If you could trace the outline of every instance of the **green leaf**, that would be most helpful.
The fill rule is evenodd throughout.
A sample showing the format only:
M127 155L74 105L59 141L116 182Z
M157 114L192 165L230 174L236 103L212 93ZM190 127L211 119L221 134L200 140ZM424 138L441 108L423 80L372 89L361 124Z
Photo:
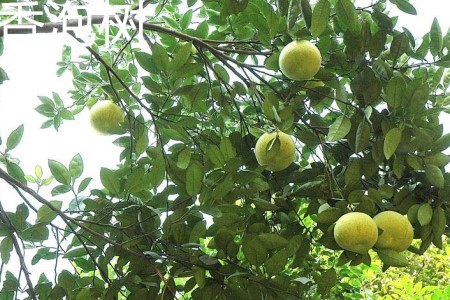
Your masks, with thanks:
M278 250L283 248L287 246L288 242L288 240L275 233L263 233L259 235L259 239L266 249L273 250Z
M370 126L364 119L358 126L356 134L355 145L355 152L358 153L362 151L369 145L370 137Z
M207 148L206 154L209 159L216 167L221 168L223 167L225 163L225 159L222 153L219 148L215 145L209 145Z
M428 99L430 94L430 90L427 82L419 78L416 78L409 82L407 86L406 97L408 100L407 104L410 111L414 112L418 111L421 112L420 108L424 106Z
M201 190L203 183L203 168L198 162L194 161L192 161L186 172L186 190L188 194L192 196L198 194Z
M91 247L87 247L87 251L85 247L81 247L79 248L73 249L67 252L62 256L65 258L72 259L77 257L86 256L88 251L91 253L95 251L96 249Z
M273 276L279 273L284 270L288 261L288 257L287 252L284 248L273 255L265 262L266 270L266 271L269 276Z
M171 70L175 70L176 71L185 65L192 54L192 48L193 46L191 42L182 45L178 50L175 55L175 56L170 63L170 66Z
M11 132L7 139L6 146L7 150L11 150L15 148L20 142L22 138L24 130L24 126L23 124L19 126Z
M393 108L399 108L404 100L406 89L406 84L405 80L401 77L400 76L396 76L391 79L388 84L386 88L386 96L388 105Z
M56 252L50 252L50 249L48 248L39 248L37 251L37 252L33 257L31 261L31 264L34 265L38 263L41 259L48 260L52 260L56 258L57 257Z
M450 133L448 133L438 138L434 143L431 149L432 151L432 153L437 153L445 150L450 147Z
M59 182L66 185L70 185L71 181L71 177L69 172L65 166L61 163L55 160L49 159L48 161L48 165L51 172L54 178Z
M45 205L41 206L37 212L37 223L49 223L55 219L57 217L58 213L47 206L47 205L43 204ZM62 201L61 201L54 200L50 201L51 205L55 207L56 209L60 210L62 206Z
M230 77L227 70L221 65L220 64L216 64L213 66L214 72L216 77L226 83L227 83L230 81Z
M247 0L224 0L221 12L222 17L223 16L228 16L233 14L237 14L240 12L245 10L247 6L249 1Z
M3 84L4 81L9 80L9 78L7 74L4 70L4 69L0 67L0 84Z
M427 164L425 167L425 174L429 182L433 185L439 188L443 188L444 186L444 177L442 172L439 167L436 166L431 164Z
M430 50L431 54L435 57L440 55L442 51L443 44L443 40L441 28L437 19L438 18L434 18L431 28L430 33Z
M236 157L236 151L231 142L230 138L226 137L224 137L221 139L220 146L220 150L224 157L225 161L229 161L228 160Z
M146 173L143 168L137 168L130 174L129 175L125 183L124 189L129 192L132 193L138 193L151 187L150 174Z
M365 67L362 71L357 74L350 84L351 89L357 99L364 100L365 105L368 105L375 101L380 97L382 86L380 79L376 75L374 71L371 68Z
M309 28L311 27L312 19L312 9L309 0L301 0L301 10L306 27ZM290 1L289 14L288 18L290 27L292 27L297 18L298 15L294 13L298 8L297 4L296 6L297 1Z
M66 193L71 191L71 186L69 185L59 185L55 187L54 187L51 192L52 196L54 196Z
M441 237L445 232L446 224L446 217L444 209L441 207L436 207L433 212L432 221L431 220L432 225L433 235Z
M344 175L345 184L348 185L355 185L359 183L361 179L362 175L362 163L361 159L354 159L347 168Z
M48 239L49 235L49 231L46 225L48 225L45 223L38 223L24 230L20 233L20 237L24 240L32 242L42 242Z
M423 203L419 208L417 212L417 218L421 226L425 226L429 224L431 222L433 214L433 210L430 204L428 203Z
M328 224L330 225L337 221L341 216L342 214L340 210L335 208L330 208L319 212L319 213L316 220L318 224ZM353 192L356 192L354 191L350 194L351 196ZM355 202L359 202L359 198L358 200ZM350 200L350 196L349 195L349 198ZM351 200L348 201L352 202Z
M397 60L402 54L406 53L409 49L409 40L408 36L404 33L402 31L402 33L395 35L390 47L390 53L393 59L393 60Z
M351 123L350 119L345 116L339 116L330 127L329 130L327 137L327 141L331 142L340 140L341 139L345 137L350 131L351 127Z
M136 52L135 55L137 61L142 68L146 71L152 74L157 73L157 69L153 60L153 57L149 54L145 52Z
M390 2L396 5L398 9L406 13L413 15L417 15L417 11L416 10L412 4L408 2L410 0L390 0Z
M248 238L244 239L243 243L242 248L243 253L247 260L253 265L257 267L261 266L267 259L268 258L268 254L267 250L260 240L256 237L252 238Z
M162 153L158 153L158 156L154 159L152 167L149 173L150 182L153 187L156 188L162 183L165 177L166 171L166 162L164 157Z
M81 156L80 154L76 154L72 159L69 164L69 172L71 177L75 179L80 177L84 169L83 161Z
M148 133L145 129L140 136L137 138L135 146L135 152L137 156L141 155L147 148L149 143Z
M11 252L13 249L13 242L12 238L8 236L9 237L5 237L0 244L0 257L2 262L6 264L8 263L10 258Z
M337 16L340 22L346 26L349 30L354 32L358 32L360 28L360 25L358 19L358 14L353 3L349 0L339 0L336 4L336 10Z
M193 13L191 9L189 9L183 16L180 21L180 25L182 30L186 30L189 26L191 22Z
M450 161L450 156L443 153L437 153L426 157L423 159L425 164L429 164L434 165L438 167L443 167L447 165Z
M399 128L393 128L386 134L383 146L383 151L386 158L387 159L389 159L395 152L401 140L402 136L402 130Z
M108 191L114 195L120 195L121 191L121 187L119 178L118 177L115 172L109 169L102 167L100 171L100 178L103 185Z
M279 58L280 52L275 52L265 60L264 64L265 68L269 70L278 71L279 69Z
M331 6L329 1L327 0L319 0L316 4L313 11L310 30L314 37L317 37L321 35L326 28L328 24L331 10Z
M335 286L337 279L337 274L335 268L331 268L321 273L320 277L317 280L318 288L318 292L323 296L327 296L330 292L331 288Z
M401 177L402 179L403 175L405 168L405 156L399 155L394 159L393 169L395 176L400 179Z
M408 261L406 257L400 253L396 251L388 249L381 249L376 252L383 263L389 266L398 267L404 267L408 265Z
M15 163L8 161L6 166L7 168L7 173L20 182L25 185L27 184L27 182L25 178L25 175L23 171L19 165Z
M83 72L81 73L75 77L75 81L76 80L82 83L90 84L95 85L100 84L102 83L102 79L95 74L87 72ZM60 105L56 105L59 107L62 107L61 102ZM54 98L54 100L59 100L61 99Z
M189 165L191 158L191 151L189 148L185 148L178 154L177 167L183 170L187 168Z
M214 199L221 199L224 197L231 191L235 184L233 177L230 174L225 177L225 179L216 186L211 194L211 198Z
M159 44L158 43L154 43L151 48L153 59L155 64L158 69L159 70L164 72L168 71L169 67L169 57L166 50Z
M93 179L90 177L86 177L88 178L84 178L80 183L78 188L77 193L80 193L85 190L91 181Z

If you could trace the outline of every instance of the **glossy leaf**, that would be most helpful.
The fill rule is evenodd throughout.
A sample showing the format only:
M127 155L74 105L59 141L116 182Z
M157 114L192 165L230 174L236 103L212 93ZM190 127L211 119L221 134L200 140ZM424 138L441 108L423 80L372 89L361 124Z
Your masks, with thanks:
M439 167L429 164L425 166L425 174L429 182L433 185L439 188L443 188L444 186L444 177L442 172Z
M417 212L417 218L421 226L425 226L427 225L431 222L433 214L433 210L430 204L428 203L423 203L419 208Z
M395 153L395 152L397 148L400 143L402 136L402 130L399 128L393 128L386 134L383 147L384 154L387 160L388 159Z
M22 138L24 130L24 125L22 124L11 132L7 139L6 146L7 150L11 150L15 148L20 142Z
M443 45L443 41L441 28L437 19L435 18L434 18L431 29L430 34L430 51L433 56L439 56L441 53Z
M350 119L345 116L339 116L330 127L327 137L327 140L330 142L337 141L345 137L350 131L351 127L351 123Z
M69 185L71 182L71 178L69 170L61 163L55 160L49 159L48 161L48 165L51 172L54 178L59 182L63 184Z

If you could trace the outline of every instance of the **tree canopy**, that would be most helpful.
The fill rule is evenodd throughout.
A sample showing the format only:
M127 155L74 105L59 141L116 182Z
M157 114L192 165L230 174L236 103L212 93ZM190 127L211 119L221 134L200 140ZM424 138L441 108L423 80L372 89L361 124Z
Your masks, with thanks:
M70 46L64 46L57 75L70 74L74 81L68 100L54 93L36 98L36 112L42 120L42 130L57 130L67 122L77 122L77 115L106 99L120 106L126 117L115 133L114 147L122 148L115 168L102 168L99 174L85 174L82 155L74 153L70 162L60 162L48 157L48 175L40 165L34 170L21 169L20 158L13 155L26 129L23 125L0 138L0 179L15 189L16 211L6 211L0 203L1 299L195 299L304 299L344 294L340 268L372 264L372 258L381 259L384 269L407 266L406 254L375 246L365 254L341 249L333 236L335 222L348 212L362 212L372 217L387 210L406 215L413 227L415 242L406 250L420 257L432 244L442 249L444 236L450 234L450 175L445 168L450 158L445 152L450 145L450 133L445 132L438 116L448 112L450 77L450 33L444 34L436 18L424 37L414 37L407 28L396 28L397 16L390 15L389 4L412 16L417 12L408 0L377 0L366 6L350 0L152 0L142 1L110 0L116 15L94 16L77 1L41 0L24 8L38 23L36 35L62 30L87 47L84 55L73 57ZM280 72L279 60L281 49L294 40L309 40L321 53L321 69L309 80L291 80ZM296 147L294 162L283 170L269 171L256 160L254 148L260 135L274 130L291 135ZM63 260L71 263L54 276L45 271L37 278L30 277L30 269L45 265L57 266ZM89 37L78 33L71 10L78 5L76 12L90 31ZM18 256L21 273L1 272L12 256ZM17 12L16 0L0 4L3 12ZM274 138L267 145L267 152L281 150L280 139ZM0 29L0 55L5 46L6 25ZM0 67L0 83L6 84L9 75ZM94 186L91 178L100 178L102 186ZM52 195L45 195L40 187L49 187ZM24 251L33 256L30 262L24 258ZM18 28L16 34L30 33ZM0 22L11 17L4 13Z

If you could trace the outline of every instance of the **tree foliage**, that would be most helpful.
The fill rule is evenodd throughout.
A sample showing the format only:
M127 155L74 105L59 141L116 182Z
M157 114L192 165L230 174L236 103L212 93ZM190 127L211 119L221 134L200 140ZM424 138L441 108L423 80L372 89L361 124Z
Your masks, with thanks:
M18 290L25 291L29 299L297 299L326 296L340 280L342 265L371 264L371 256L342 250L333 239L333 226L340 216L353 210L373 216L387 209L407 214L414 227L414 236L420 243L407 249L417 255L423 255L432 243L442 249L442 235L449 235L450 199L450 176L444 169L450 159L444 152L450 145L450 133L445 133L438 115L447 111L450 80L450 35L444 35L436 18L425 36L417 40L407 28L396 28L397 17L389 15L385 0L364 7L350 0L188 0L150 1L141 3L151 12L144 21L142 36L129 24L127 29L132 39L121 38L109 45L98 18L92 18L93 43L81 57L72 57L70 46L63 48L58 75L69 72L74 79L70 99L62 99L57 93L40 97L36 110L43 118L42 127L58 129L66 122L77 122L77 114L92 107L99 100L110 99L127 113L121 132L113 144L123 150L114 169L102 168L99 174L84 174L83 157L75 153L70 162L47 161L52 177L45 177L39 165L32 176L30 170L22 170L13 149L20 144L24 129L22 125L0 141L0 178L17 190L17 211L5 211L0 204L0 260L7 264L12 254L24 261L23 250L33 254L31 262L21 264L22 275L7 272L2 279L0 299L13 299ZM323 60L321 70L310 81L290 81L279 72L278 59L282 47L296 38L311 41L319 48ZM281 172L271 172L258 165L253 152L257 137L276 128L295 137L297 150L295 162ZM32 9L45 11L39 20L46 24L37 32L48 32L62 27L50 21L63 11L65 0L40 2ZM57 264L59 260L68 260L74 268L59 271L54 279L44 271L36 281L29 276L29 269L45 260ZM379 251L385 268L408 263L403 254ZM406 0L390 0L390 4L409 14L416 14L415 8ZM39 194L40 186L52 187L50 199ZM117 34L121 27L112 17L109 33ZM138 7L138 2L117 0L110 3ZM100 177L102 186L91 186L92 177ZM72 193L70 204L60 200L68 193ZM7 79L7 74L0 68L0 83ZM86 41L72 33L79 42Z

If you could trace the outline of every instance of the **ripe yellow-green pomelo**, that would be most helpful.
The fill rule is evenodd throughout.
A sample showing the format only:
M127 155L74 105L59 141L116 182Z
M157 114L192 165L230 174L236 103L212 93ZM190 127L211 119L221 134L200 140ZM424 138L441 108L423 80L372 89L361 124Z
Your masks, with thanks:
M255 146L255 155L258 162L261 166L266 166L266 169L272 171L276 172L285 169L291 165L295 158L295 150L296 150L294 142L291 136L280 131L275 131L270 133L264 133L258 140Z
M388 249L397 251L401 252L407 249L411 244L413 240L414 233L413 232L413 228L407 217L397 212L391 211L384 211L375 216L373 219L379 228L383 230L379 237L375 246L381 249Z
M364 254L375 245L378 237L378 229L376 224L370 216L364 213L358 212L350 212L340 217L336 223L334 229L334 237L338 245L344 249L350 251L362 254Z
M100 101L92 108L90 116L91 125L92 125L94 129L101 133L106 135L120 133L120 123L124 122L125 115L121 108L116 104L110 101Z
M279 66L282 73L289 78L293 80L306 80L314 77L319 70L321 65L321 55L317 47L308 41L304 40L299 40L297 41L293 41L284 47L281 52L279 58Z

